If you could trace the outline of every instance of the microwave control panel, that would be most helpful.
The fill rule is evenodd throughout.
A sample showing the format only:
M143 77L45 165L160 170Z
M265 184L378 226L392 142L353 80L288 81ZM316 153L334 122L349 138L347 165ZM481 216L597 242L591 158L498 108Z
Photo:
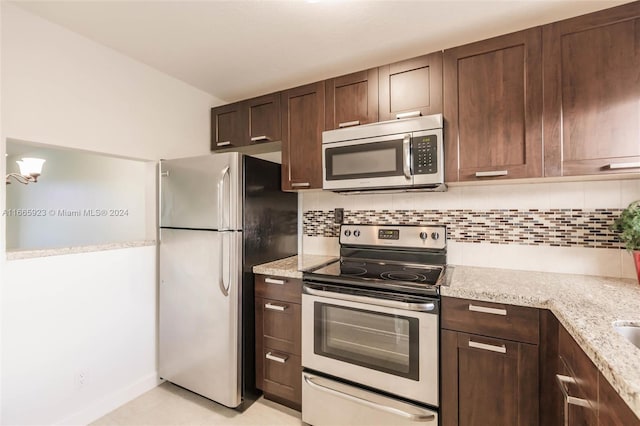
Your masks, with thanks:
M438 172L438 143L436 134L424 136L414 137L412 141L412 157L413 161L412 174L416 175L421 174L433 174Z

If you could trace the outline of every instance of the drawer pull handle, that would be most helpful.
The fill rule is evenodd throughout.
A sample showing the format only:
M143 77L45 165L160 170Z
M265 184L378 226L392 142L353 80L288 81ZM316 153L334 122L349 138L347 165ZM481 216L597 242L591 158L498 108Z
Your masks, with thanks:
M338 124L338 128L342 128L354 126L360 125L360 121L358 120L354 120L356 121L343 122Z
M231 142L229 141L225 141L223 142L219 142L216 144L218 147L227 146L231 145Z
M636 168L640 168L640 162L629 162L625 163L612 163L608 165L609 170L610 169L619 169Z
M260 136L251 137L251 142L269 141L270 139L268 136L264 135Z
M289 306L285 305L281 305L269 303L266 303L265 306L266 309L277 311L284 311Z
M469 304L468 310L470 311L498 315L506 316L507 314L507 310L505 309L500 309L480 306Z
M568 416L569 405L575 405L583 407L591 408L592 407L589 401L585 399L574 397L569 395L565 383L571 384L575 384L576 380L572 377L558 374L556 374L556 379L562 393L563 397L564 422L564 426L569 426L569 414Z
M396 114L396 119L402 119L409 118L418 117L422 115L420 111L412 111L410 112L400 113Z
M475 175L477 177L492 177L507 176L509 171L505 170L499 170L497 171L486 171L476 172Z
M283 364L287 361L288 357L284 356L277 356L272 354L272 352L268 352L265 356L265 358L276 362L283 363Z
M304 183L293 183L291 184L292 188L305 187L309 187L310 185L310 183L306 182Z
M271 284L284 285L286 281L286 280L277 279L271 278L265 278L265 283Z
M499 345L501 346L487 344L473 341L469 339L468 345L469 347L479 349L486 350L494 352L506 354L507 350L505 345Z
M313 376L303 372L303 379L307 385L317 390L331 394L340 398L344 399L372 408L404 418L411 422L422 423L431 422L435 421L435 415L431 411L420 409L412 405L413 413L406 411L399 407L395 401L387 397L378 396L377 401L367 399L339 390L333 388L328 386L332 381ZM378 401L388 401L392 403L387 405ZM364 396L370 392L366 392ZM319 383L321 380L323 384Z

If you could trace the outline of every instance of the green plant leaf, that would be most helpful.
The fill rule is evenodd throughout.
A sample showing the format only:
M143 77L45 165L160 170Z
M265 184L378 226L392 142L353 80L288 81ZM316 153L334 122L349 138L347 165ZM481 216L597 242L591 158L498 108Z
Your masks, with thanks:
M640 200L632 202L625 210L624 208L619 217L615 219L611 227L613 231L618 233L618 237L629 251L640 250Z

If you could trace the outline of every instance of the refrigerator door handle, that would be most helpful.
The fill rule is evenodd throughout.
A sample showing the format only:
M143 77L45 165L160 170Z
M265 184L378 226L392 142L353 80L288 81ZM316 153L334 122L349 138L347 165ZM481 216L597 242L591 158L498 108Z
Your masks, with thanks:
M230 279L228 285L225 285L224 278L224 261L223 263L224 255L224 239L227 233L220 233L219 268L219 272L220 274L219 279L219 283L220 289L222 293L225 297L229 297ZM229 274L230 274L231 268L229 264Z
M228 230L228 226L225 226L224 219L224 189L225 177L230 177L230 167L228 164L223 170L219 181L217 186L218 188L218 202L219 224L218 230ZM229 216L230 214L230 203L229 205Z

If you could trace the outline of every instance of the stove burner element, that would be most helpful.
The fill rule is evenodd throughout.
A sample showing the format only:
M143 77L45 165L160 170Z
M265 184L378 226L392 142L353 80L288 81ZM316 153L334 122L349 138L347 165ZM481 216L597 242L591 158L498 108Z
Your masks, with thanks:
M426 277L422 274L405 269L401 271L390 271L381 273L380 276L382 279L389 280L411 282L421 282L426 281Z
M342 275L353 276L359 276L363 275L367 273L367 271L364 267L354 266L349 266L341 265L340 270Z

